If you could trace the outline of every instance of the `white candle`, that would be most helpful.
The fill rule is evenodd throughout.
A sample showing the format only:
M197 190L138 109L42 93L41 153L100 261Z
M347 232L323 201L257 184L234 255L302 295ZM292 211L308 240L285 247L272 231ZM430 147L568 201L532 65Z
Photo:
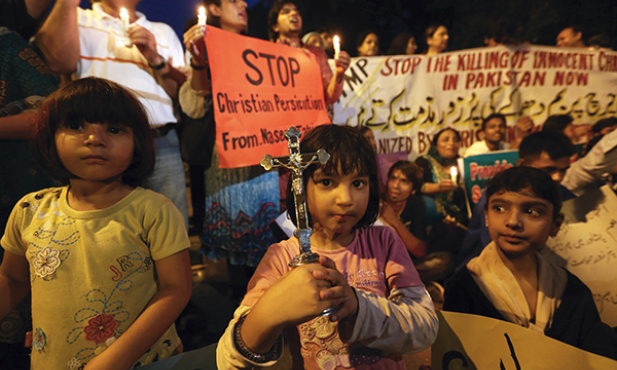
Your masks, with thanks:
M206 24L206 20L207 18L205 8L204 6L200 6L198 10L198 25L203 29L201 30L205 31Z
M123 7L120 10L120 17L122 21L126 31L128 31L130 23L129 19L129 15L127 9Z
M124 28L125 33L129 33L128 32L130 25L129 15L127 9L123 7L120 10L120 17L122 21ZM132 45L130 39L127 34L127 38L125 44L126 47L131 47Z
M451 180L456 183L457 181L458 171L456 166L452 166L450 169Z
M340 51L340 39L338 35L335 35L333 38L334 57L335 60L338 59Z

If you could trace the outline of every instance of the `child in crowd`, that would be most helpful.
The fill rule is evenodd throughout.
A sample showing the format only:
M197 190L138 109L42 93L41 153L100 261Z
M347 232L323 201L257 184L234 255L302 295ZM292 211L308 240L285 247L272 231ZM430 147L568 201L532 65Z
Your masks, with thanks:
M310 222L313 232L310 239L313 251L320 254L320 262L292 268L287 265L299 251L299 243L295 237L269 247L249 284L248 292L218 344L217 363L219 369L246 368L271 365L280 358L283 332L296 335L289 343L295 368L405 369L401 354L421 350L431 345L436 337L438 322L431 300L416 271L400 238L388 227L369 227L376 219L379 209L379 200L375 157L368 142L358 130L346 126L324 125L311 130L301 142L301 151L307 153L323 149L332 156L325 165L313 164L304 170L304 186ZM294 199L289 186L288 209L295 209ZM322 316L323 310L337 307L331 316ZM294 223L296 213L290 212Z
M31 291L33 334L32 369L127 369L170 356L182 348L173 323L190 298L192 282L188 252L189 243L182 215L167 198L139 186L153 170L155 159L153 139L145 111L135 96L117 84L103 79L85 78L71 83L50 95L40 108L35 120L34 153L41 166L65 186L46 189L24 196L14 208L1 241L5 253L0 270L0 318Z
M559 186L545 171L530 167L513 167L495 176L487 186L486 221L492 241L481 253L446 282L444 310L485 316L511 322L534 330L552 338L593 353L617 359L617 337L610 327L601 321L590 290L574 275L544 259L539 252L544 247L548 238L556 235L564 218L560 212L562 203Z

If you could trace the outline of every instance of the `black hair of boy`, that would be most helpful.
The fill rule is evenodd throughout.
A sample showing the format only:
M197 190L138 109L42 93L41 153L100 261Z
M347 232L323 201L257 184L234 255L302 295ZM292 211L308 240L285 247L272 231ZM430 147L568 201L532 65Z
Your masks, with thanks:
M537 159L544 152L553 160L557 160L561 158L569 158L576 154L576 147L566 135L558 131L539 131L531 134L524 138L520 144L518 150L520 158L527 162Z
M485 210L487 210L490 202L490 198L495 194L503 192L519 192L528 189L537 197L549 202L553 205L553 220L558 220L561 211L562 201L561 192L559 186L548 174L541 170L532 167L518 166L506 170L499 173L489 181L486 190L487 201L485 205Z
M300 147L302 153L313 153L320 149L325 150L331 157L325 165L317 163L309 166L303 171L304 189L316 170L320 167L325 175L339 174L339 170L344 174L356 173L361 176L369 176L369 198L367 210L355 226L356 229L369 226L375 222L379 213L379 196L377 162L372 149L368 141L356 128L332 124L325 124L314 128L300 138L301 142ZM293 223L297 225L295 213L295 205L292 188L291 176L287 188L287 209ZM309 214L309 224L313 224Z
M573 119L570 115L564 114L560 115L552 115L547 118L542 127L542 131L554 131L563 132L567 126L573 123Z
M102 78L89 77L76 80L50 94L38 110L34 121L35 127L32 140L33 155L41 167L53 178L64 184L68 184L70 178L75 177L63 165L57 153L55 142L55 135L58 129L73 123L99 123L118 124L132 129L134 138L134 150L133 161L123 174L123 181L130 186L140 186L153 171L155 163L155 151L152 132L147 115L142 105L133 93L116 83Z

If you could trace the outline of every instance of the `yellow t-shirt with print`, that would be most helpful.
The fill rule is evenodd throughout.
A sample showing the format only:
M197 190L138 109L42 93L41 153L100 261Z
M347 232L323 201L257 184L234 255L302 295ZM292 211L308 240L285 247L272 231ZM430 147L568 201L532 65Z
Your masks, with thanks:
M190 246L182 215L168 199L158 193L138 187L116 204L103 210L76 211L67 204L67 186L42 190L23 197L14 208L1 243L5 250L18 255L25 255L29 263L32 294L33 340L32 369L77 369L103 351L132 324L157 292L156 273L153 261L167 257ZM181 343L173 325L165 334L137 363L143 365L172 354Z

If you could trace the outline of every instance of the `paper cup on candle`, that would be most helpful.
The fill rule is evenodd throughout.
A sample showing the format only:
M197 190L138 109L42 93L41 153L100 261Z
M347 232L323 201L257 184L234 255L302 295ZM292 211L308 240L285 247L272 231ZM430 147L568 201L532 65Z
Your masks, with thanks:
M201 28L202 32L205 32L206 28L206 22L207 18L205 8L204 6L200 6L198 10L198 16L197 14L198 20L198 25Z
M451 180L456 183L457 182L458 170L456 166L452 166L450 169Z
M334 35L332 42L333 40L334 58L335 60L338 59L340 51L340 39L338 35Z

